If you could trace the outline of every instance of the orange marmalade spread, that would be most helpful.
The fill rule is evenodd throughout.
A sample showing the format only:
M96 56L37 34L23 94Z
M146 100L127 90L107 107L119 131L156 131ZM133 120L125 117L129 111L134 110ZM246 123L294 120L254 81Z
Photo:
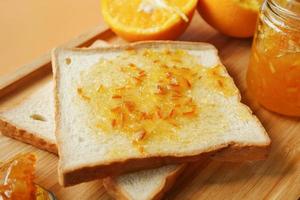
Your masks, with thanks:
M266 1L259 17L257 32L254 38L251 57L247 75L247 82L249 90L258 101L262 105L270 110L283 114L293 116L300 116L300 7L298 2L298 7L294 8L292 4L288 5L294 1L277 1ZM292 18L288 15L292 8L297 9L298 17ZM297 4L295 0L295 5Z
M10 162L0 165L0 199L7 200L15 200L19 199L26 200L31 200L36 199L35 192L36 192L36 188L33 182L36 158L34 154L27 154L23 155L20 155L12 159Z
M35 170L36 156L31 153L21 154L16 156L9 161L5 163L0 163L0 200L54 200L55 196L50 192L49 192L40 186L33 183Z
M232 90L231 80L220 75L220 67L206 68L198 64L197 58L182 50L148 50L130 50L112 59L101 59L98 64L93 66L88 70L81 73L81 82L77 88L77 93L83 101L87 102L94 114L91 126L100 129L104 132L114 131L129 135L132 139L133 144L141 144L150 138L158 135L162 135L176 138L176 130L196 119L201 115L201 107L192 95L196 84L200 84L203 76L206 76L206 84L225 95L233 95L235 91Z

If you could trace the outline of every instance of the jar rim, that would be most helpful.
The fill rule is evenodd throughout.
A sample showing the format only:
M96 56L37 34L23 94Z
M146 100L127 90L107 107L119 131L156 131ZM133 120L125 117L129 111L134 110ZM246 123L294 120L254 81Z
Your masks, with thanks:
M281 5L278 1L274 0L267 0L266 2L273 12L278 15L282 17L285 17L290 18L294 20L300 21L300 13L295 12ZM300 2L296 1L294 2L297 3L298 3L300 9Z

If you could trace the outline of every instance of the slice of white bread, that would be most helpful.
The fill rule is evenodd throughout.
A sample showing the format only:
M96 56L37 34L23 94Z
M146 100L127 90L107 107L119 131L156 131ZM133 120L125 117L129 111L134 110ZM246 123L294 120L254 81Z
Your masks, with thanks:
M104 186L109 194L116 199L129 200L156 200L161 199L166 192L170 189L178 177L185 168L184 164L179 165L169 165L158 168L153 169L143 170L136 172L130 173L116 177L112 177L106 178L103 181Z
M53 83L49 82L43 86L37 91L24 100L19 104L10 109L0 112L0 130L2 134L30 144L39 148L53 153L57 153L56 141L54 133L54 108L53 87Z
M240 151L244 152L241 157L245 159L262 159L266 157L270 143L270 139L261 124L248 107L240 102L240 95L234 83L221 63L217 54L217 50L211 45L202 43L174 42L144 42L122 46L118 46L95 49L66 49L60 48L53 51L52 58L55 86L55 107L56 135L60 159L59 168L60 183L65 186L77 184L82 182L128 172L171 164L198 160L204 155L210 155L217 152L227 155L231 154L236 155ZM184 51L196 61L200 71L214 70L217 65L219 69L213 73L219 78L208 76L200 77L192 91L192 96L201 109L198 119L190 124L176 130L176 141L171 137L148 142L143 153L132 144L132 137L114 130L108 134L92 124L93 120L97 119L97 115L87 102L94 97L87 97L79 93L84 74L100 61L108 64L101 68L96 68L101 76L93 77L85 77L87 81L93 81L94 85L110 86L123 80L121 70L111 66L111 61L118 56L122 56L126 52L132 52L131 56L123 57L124 63L118 60L118 65L132 64L150 73L151 65L139 57L133 57L149 50L160 54L164 51L173 52L177 50ZM226 95L226 89L233 91L233 95ZM227 79L222 84L219 79Z
M53 83L49 82L43 86L18 105L13 107L0 113L0 131L2 134L32 145L44 150L57 154L56 141L54 131L54 120ZM180 165L171 165L162 167L157 169L145 170L112 178L108 178L104 181L105 187L111 195L120 199L126 198L129 200L139 199L140 200L152 200L162 196L173 184L177 176L183 171L185 164ZM140 191L144 191L141 194Z

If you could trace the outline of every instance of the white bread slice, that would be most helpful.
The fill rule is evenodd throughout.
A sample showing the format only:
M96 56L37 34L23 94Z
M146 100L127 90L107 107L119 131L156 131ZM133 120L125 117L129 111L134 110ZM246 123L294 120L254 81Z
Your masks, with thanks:
M116 177L104 178L103 183L105 188L110 195L116 199L121 200L156 200L161 199L166 192L170 189L178 177L185 168L184 164L179 165L169 165L158 168L153 169L143 170L136 172L130 173Z
M54 108L53 87L53 83L49 82L42 87L26 99L16 106L0 113L0 130L2 134L19 140L23 142L28 143L41 149L46 150L53 153L57 153L56 141L54 133Z
M54 104L53 83L51 81L32 94L26 99L16 106L10 109L0 112L0 132L4 135L32 145L44 150L57 154L56 141L54 131ZM143 191L144 199L147 200L157 199L170 189L179 174L183 171L185 164L179 165L165 166L160 168L136 172L132 174L127 174L117 177L108 178L103 181L105 188L110 194L118 199L142 199L138 192ZM104 41L97 40L91 47L98 47L109 45Z
M60 183L65 186L77 184L82 182L127 172L156 167L168 164L195 161L204 155L222 151L235 154L242 149L245 153L242 158L261 159L265 158L270 144L270 140L261 124L255 116L253 116L249 108L240 102L240 95L232 80L218 58L217 51L212 45L201 43L173 42L145 42L126 45L95 49L57 49L53 52L52 57L55 85L55 107L56 135L60 159L59 166ZM149 49L155 51L180 49L186 51L198 60L198 64L210 69L218 65L222 67L218 75L230 80L229 87L235 91L235 95L229 97L214 89L199 84L195 86L193 96L200 105L205 105L209 102L214 104L214 109L209 112L201 112L199 119L193 126L189 126L177 132L179 139L175 141L165 141L149 143L144 154L131 145L131 140L124 134L105 134L90 127L89 121L93 119L91 110L80 98L76 92L80 84L81 74L97 63L101 59L111 60L128 49L138 51ZM103 84L112 80L117 82L123 78L117 75L116 70L112 69L111 73L103 70L103 76L96 80ZM130 61L139 67L145 67L142 62L136 64L134 59ZM226 121L226 125L220 120L220 116ZM207 81L212 81L208 77L202 77ZM108 65L105 70L110 69Z
M53 83L49 82L43 86L18 105L0 113L0 131L2 134L32 145L44 150L57 154L56 141L54 131L54 122ZM141 171L130 174L126 174L119 177L109 178L103 181L106 189L110 194L118 199L127 198L127 199L152 200L162 196L172 186L175 181L177 176L183 171L185 164L180 165L170 165L155 169Z

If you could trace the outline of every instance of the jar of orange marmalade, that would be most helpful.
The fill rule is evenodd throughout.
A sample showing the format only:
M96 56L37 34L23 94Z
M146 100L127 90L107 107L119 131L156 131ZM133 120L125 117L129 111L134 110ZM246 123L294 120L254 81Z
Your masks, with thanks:
M247 82L249 91L258 101L262 105L269 110L286 115L293 116L300 116L300 0L266 0L262 6L258 21L256 34L255 34L253 43L251 56L247 74Z

